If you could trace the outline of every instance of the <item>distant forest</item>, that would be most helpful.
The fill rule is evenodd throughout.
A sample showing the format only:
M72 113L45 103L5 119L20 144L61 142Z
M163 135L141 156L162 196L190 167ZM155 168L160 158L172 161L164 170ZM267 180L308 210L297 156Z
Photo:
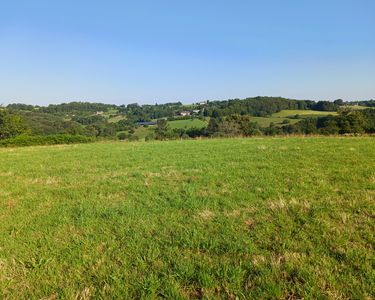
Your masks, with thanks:
M17 144L16 140L21 141L26 145L31 136L34 141L53 140L52 136L62 135L74 142L71 136L82 137L81 141L88 141L98 139L108 139L137 140L137 129L145 124L151 124L154 128L145 138L146 140L206 137L299 134L352 134L375 133L375 100L368 100L348 102L339 99L332 102L328 101L297 100L278 97L255 97L253 98L206 101L189 105L184 105L180 102L150 105L140 105L136 103L125 105L116 105L100 103L76 102L38 106L23 104L10 104L4 107L0 107L0 145ZM332 115L306 117L290 124L290 120L284 120L283 124L275 124L271 123L264 128L257 123L257 118L267 118L283 110L306 110L328 112L332 112ZM193 118L204 120L207 125L201 128L170 128L167 122L175 120L190 119ZM63 138L59 137L58 142Z

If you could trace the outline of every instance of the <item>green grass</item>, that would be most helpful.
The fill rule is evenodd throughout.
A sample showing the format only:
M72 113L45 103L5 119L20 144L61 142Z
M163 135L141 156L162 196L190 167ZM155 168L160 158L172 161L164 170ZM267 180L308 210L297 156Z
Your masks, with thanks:
M343 106L343 108L347 108L356 110L371 109L375 108L375 107L366 106L352 105L345 105L347 106Z
M140 140L144 140L147 135L152 134L155 130L155 126L149 126L147 127L141 126L137 127L136 127L134 135L138 137Z
M288 120L290 125L298 122L302 120L303 118L312 117L316 117L330 115L337 115L337 113L335 112L314 111L312 110L282 110L282 111L275 113L270 117L251 117L251 119L259 124L259 126L264 127L268 127L272 122L276 125L282 125L283 120ZM299 115L299 119L293 119L295 118L290 119L290 117L294 117L295 115Z
M282 111L275 113L271 116L276 117L278 117L285 118L297 115L304 116L320 116L333 115L337 115L337 112L322 111L306 110L282 110Z
M119 120L123 120L127 118L123 115L117 115L111 118L108 118L108 122L111 123L115 123L121 121Z
M174 129L175 128L182 128L186 129L191 128L202 128L206 126L207 126L208 121L204 121L196 118L192 119L182 120L169 121L168 123L170 127L170 128Z
M341 298L370 299L375 297L374 263L375 167L375 139L371 138L270 138L195 140L140 143L104 143L58 146L0 149L0 299L111 299L160 298L179 299L188 298L265 299L276 298L337 299Z
M282 125L283 120L287 120L292 124L296 123L302 119L290 119L278 117L251 117L251 120L255 122L257 122L260 127L269 127L270 124L273 123L276 125Z
M110 114L114 114L118 113L118 109L110 109L105 113Z

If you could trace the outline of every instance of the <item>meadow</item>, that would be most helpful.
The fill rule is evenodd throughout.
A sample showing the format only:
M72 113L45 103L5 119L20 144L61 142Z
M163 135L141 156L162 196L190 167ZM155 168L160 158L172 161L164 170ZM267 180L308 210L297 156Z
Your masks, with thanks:
M322 116L333 115L337 115L337 112L330 111L326 111L308 110L280 110L282 111L272 114L273 117L285 118L292 117L296 115L301 116Z
M207 126L208 122L197 118L192 118L194 119L186 119L171 121L168 122L168 124L172 129L176 128L202 128Z
M109 142L86 144L0 149L0 299L117 299L150 298L187 299L195 298L216 299L271 299L343 299L347 298L370 299L375 297L374 249L375 241L375 139L370 137L293 137L287 138L248 138L151 142Z
M313 117L321 117L329 115L337 115L337 112L325 111L303 110L283 110L273 114L269 117L251 117L252 121L257 122L260 127L268 127L272 122L276 125L282 125L283 121L287 120L289 124L294 124L300 121L304 118Z
M291 119L279 117L275 117L271 116L272 117L251 117L251 121L254 122L258 123L259 126L265 128L265 127L269 127L271 123L275 124L276 125L282 125L284 120L288 120L288 124L294 124L302 120L300 119Z

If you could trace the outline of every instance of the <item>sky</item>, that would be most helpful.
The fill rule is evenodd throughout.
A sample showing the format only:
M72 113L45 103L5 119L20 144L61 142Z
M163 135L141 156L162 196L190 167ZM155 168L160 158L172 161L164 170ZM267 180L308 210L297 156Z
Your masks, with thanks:
M240 98L256 96L280 96L297 99L328 100L342 99L346 100L375 99L375 0L210 0L108 0L104 1L66 0L47 1L35 0L0 0L0 104L23 103L42 105L74 101L87 101L120 104L135 103L148 104L178 101L189 103L205 100Z

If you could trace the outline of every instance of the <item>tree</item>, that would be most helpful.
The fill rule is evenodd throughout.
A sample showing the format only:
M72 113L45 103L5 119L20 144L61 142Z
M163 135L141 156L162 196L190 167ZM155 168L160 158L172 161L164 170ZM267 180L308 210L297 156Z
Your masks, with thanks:
M206 133L209 135L212 135L219 131L219 127L218 122L216 118L210 118L209 122L206 129Z
M219 111L215 109L216 110L213 110L211 115L213 119L214 118L218 118L220 115Z
M18 115L12 114L9 113L4 110L0 110L0 139L4 139L14 137L22 134L27 132L27 129L22 118Z
M323 134L338 134L340 130L339 126L337 124L335 119L333 118L329 119L325 120L322 128L320 128L320 132Z
M161 140L165 140L167 137L169 128L167 120L163 119L159 119L158 121L157 119L157 123L155 131L155 135L156 139Z
M301 121L296 124L299 128L299 130L301 133L308 134L313 134L317 133L317 121L319 121L315 118L307 118Z
M338 99L333 102L333 103L338 106L341 106L345 104L343 100L342 99Z
M274 135L278 134L279 130L280 129L276 127L274 122L271 122L268 127L264 129L264 133L267 135ZM284 127L284 130L286 127L288 126Z
M129 138L129 134L128 136L125 132L122 132L117 135L117 136L119 140L125 140Z
M361 112L367 121L366 124L365 128L366 132L371 133L375 133L375 109L364 109L366 110L362 110Z
M312 106L313 110L324 111L336 111L337 109L337 105L335 103L328 101L319 101L314 105Z

